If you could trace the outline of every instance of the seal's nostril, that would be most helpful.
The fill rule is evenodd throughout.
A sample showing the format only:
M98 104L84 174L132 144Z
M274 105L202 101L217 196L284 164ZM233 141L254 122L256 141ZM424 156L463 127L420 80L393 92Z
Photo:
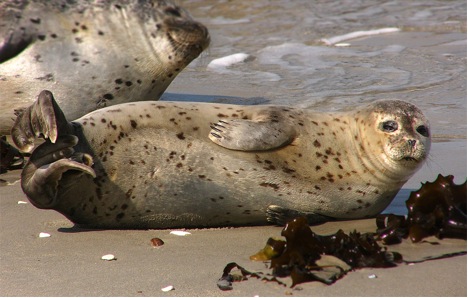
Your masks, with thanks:
M408 140L409 145L412 147L414 147L416 144L416 140Z
M173 7L169 7L165 9L165 13L174 17L181 17L181 13L180 12L177 8Z

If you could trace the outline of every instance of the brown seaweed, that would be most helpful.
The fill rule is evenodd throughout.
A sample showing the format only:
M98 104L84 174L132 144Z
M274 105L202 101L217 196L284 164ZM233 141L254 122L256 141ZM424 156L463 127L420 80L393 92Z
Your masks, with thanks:
M265 274L261 272L252 272L248 270L234 262L231 262L225 266L222 277L218 280L217 284L218 288L224 291L231 290L233 289L232 284L233 282L237 282L247 280L249 276L266 281L275 282L281 285L286 286L285 284L280 281L275 277L269 274Z
M435 181L423 183L419 190L411 192L410 196L406 203L408 210L408 217L384 214L377 217L378 234L381 240L386 244L393 244L400 243L402 239L409 237L414 242L418 242L427 237L431 236L435 236L440 239L445 238L453 238L466 239L467 231L467 182L460 185L453 184L453 175L443 176L440 173Z
M250 256L251 261L265 261L270 260L273 258L282 254L284 250L286 245L286 241L279 239L270 237L267 241L267 242L264 248L254 255Z
M228 264L224 270L222 278L218 282L218 287L223 290L228 290L232 288L232 282L243 280L250 276L269 281L273 281L283 284L277 278L290 276L292 280L292 287L303 282L318 281L328 284L332 284L352 269L367 267L392 267L402 260L401 254L389 252L375 241L373 233L360 233L355 231L347 234L340 230L335 234L324 236L315 234L308 225L306 218L300 217L287 223L281 234L287 241L270 238L263 250L251 257L251 259L258 260L270 259L271 263L272 275L266 275L261 272L251 272L235 263ZM241 274L234 275L230 271L236 268L240 270Z
M396 266L395 262L402 259L400 254L396 253L387 252L385 248L380 247L374 239L374 234L370 233L366 233L362 234L355 231L347 234L340 230L334 234L326 236L317 235L310 228L305 218L301 217L288 222L281 235L286 238L286 247L283 253L279 256L271 259L271 266L274 275L282 277L291 275L293 282L293 286L301 282L318 280L315 272L309 272L308 268L314 269L321 266L316 263L325 255L334 257L343 261L352 268L375 267L391 267ZM329 283L335 282L332 278Z

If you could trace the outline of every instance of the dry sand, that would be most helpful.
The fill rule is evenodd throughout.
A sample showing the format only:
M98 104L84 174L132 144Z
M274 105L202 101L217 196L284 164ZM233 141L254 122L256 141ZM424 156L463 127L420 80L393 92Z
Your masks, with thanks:
M234 284L234 290L223 292L217 288L216 281L221 277L224 266L233 261L251 270L267 270L264 264L249 261L249 257L263 247L269 236L280 236L281 228L272 226L256 227L190 230L191 235L182 237L169 234L170 230L157 230L135 231L129 230L79 231L65 218L55 211L40 210L29 204L18 204L19 200L27 201L18 184L19 171L14 171L0 176L13 185L3 184L0 188L0 296L255 296L283 296L287 295L302 296L467 296L467 256L462 256L411 265L402 265L389 269L363 269L352 272L329 287L318 282L302 284L294 289L253 279ZM446 174L454 174L458 183L466 178L466 140L448 140L434 143L429 163L409 181L396 200L402 202L410 189L417 188L420 181L433 180L439 172ZM426 243L414 244L408 241L388 249L402 253L406 260L414 260L446 253L466 250L466 241L446 239L442 241L432 238L438 245ZM323 234L335 233L339 228L349 231L356 229L361 232L374 231L376 227L373 219L327 223L313 228L316 233ZM155 237L161 238L165 243L161 248L153 248L149 240ZM117 261L103 261L100 257L106 254L115 254ZM172 284L176 290L162 293L161 288ZM40 232L51 233L51 238L38 238ZM373 273L377 278L369 278Z

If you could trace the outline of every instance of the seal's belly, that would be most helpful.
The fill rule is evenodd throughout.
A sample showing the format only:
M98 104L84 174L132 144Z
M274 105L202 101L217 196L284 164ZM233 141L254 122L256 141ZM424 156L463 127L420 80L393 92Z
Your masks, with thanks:
M94 190L88 195L95 197L94 201L100 202L97 208L88 206L85 211L82 206L77 206L74 211L74 222L91 222L106 226L133 226L137 223L140 227L203 226L266 224L265 212L269 205L278 205L296 210L343 218L362 217L375 212L374 196L362 194L356 199L356 192L360 189L356 183L350 187L348 182L331 186L330 179L325 181L318 176L309 176L301 172L294 164L302 155L293 151L303 149L292 146L266 152L249 152L233 151L216 145L209 140L189 135L179 135L164 129L137 129L120 139L117 146L110 145L105 151L94 153L100 158L96 160L95 168L98 176L94 181Z
M142 129L132 133L120 141L119 146L115 146L112 151L107 151L102 157L102 165L107 177L105 187L111 191L115 200L128 200L133 209L143 221L153 221L165 218L169 221L184 222L184 226L201 226L246 224L259 224L266 223L265 211L268 206L278 202L277 188L274 184L275 178L268 174L255 159L255 154L240 152L233 152L213 144L209 139L205 141L189 136L182 137L163 129L157 130ZM122 197L118 199L114 195Z

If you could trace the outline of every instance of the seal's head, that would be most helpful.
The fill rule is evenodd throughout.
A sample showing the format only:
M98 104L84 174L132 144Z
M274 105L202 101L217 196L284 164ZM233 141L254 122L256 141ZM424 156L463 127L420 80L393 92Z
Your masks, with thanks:
M429 122L421 111L415 106L409 103L398 100L386 100L372 103L356 117L358 128L363 141L361 145L367 151L372 148L370 155L378 154L377 161L386 165L385 168L397 175L406 179L420 168L428 155L431 146L430 129ZM375 152L375 148L381 148L381 152Z
M189 13L169 0L102 0L84 1L38 0L34 1L0 1L0 65L3 84L0 93L0 134L7 134L17 111L24 109L39 90L53 90L67 118L76 119L94 110L125 102L141 100L158 100L174 78L209 46L210 38L207 28L192 18Z
M194 59L204 50L209 46L210 38L207 28L199 22L195 21L187 11L180 7L168 1L149 1L142 4L140 0L135 7L136 12L144 22L145 30L150 35L149 41L153 44L153 48L160 53L160 59L167 60L164 62L175 64L182 63L181 68L186 66L186 61L190 61ZM163 54L166 50L166 55Z

